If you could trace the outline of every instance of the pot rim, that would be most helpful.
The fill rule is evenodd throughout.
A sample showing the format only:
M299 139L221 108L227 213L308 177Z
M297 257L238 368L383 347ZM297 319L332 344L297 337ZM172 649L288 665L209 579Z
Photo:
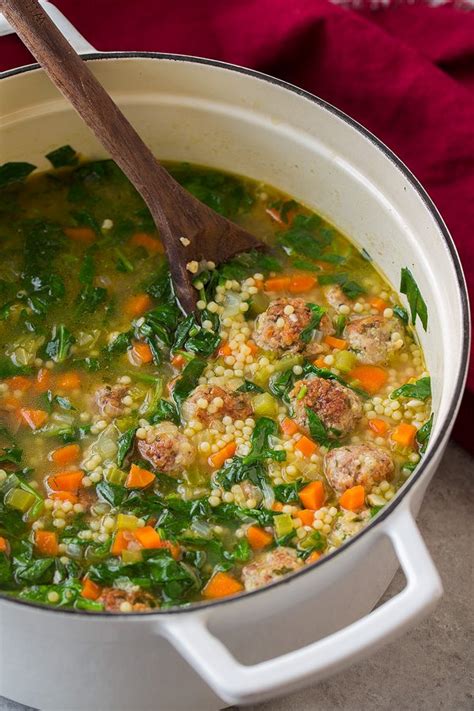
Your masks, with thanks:
M93 52L80 55L85 60L134 59L153 59L186 62L219 68L245 75L274 85L308 100L344 122L361 134L383 153L410 183L432 216L449 252L456 275L462 313L463 343L460 366L451 403L443 424L453 422L461 400L467 375L470 347L470 316L467 286L457 249L446 225L433 201L415 176L400 158L368 129L344 112L323 99L295 85L262 72L223 61L181 54L140 51L115 51L111 52ZM298 578L346 551L359 540L388 518L421 478L445 438L446 427L441 427L427 454L422 459L418 468L403 485L403 489L392 500L386 504L381 512L358 533L345 542L342 546L318 561L290 575L261 588L213 601L191 603L187 606L147 612L113 613L102 611L91 611L51 607L34 602L10 597L0 590L0 601L32 607L50 614L76 615L113 619L117 618L134 620L147 618L196 612L263 594L277 586L288 585ZM0 74L1 79L40 69L38 62L6 71Z

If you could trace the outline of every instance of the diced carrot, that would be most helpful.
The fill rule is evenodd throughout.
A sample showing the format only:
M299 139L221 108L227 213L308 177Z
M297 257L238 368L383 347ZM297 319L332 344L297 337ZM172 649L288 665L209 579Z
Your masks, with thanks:
M91 600L97 600L100 596L102 592L102 588L97 584L88 578L84 578L81 593L82 597Z
M125 302L124 307L125 314L130 317L136 317L141 315L152 308L153 303L151 297L145 293L133 295Z
M353 380L358 381L360 387L370 394L375 394L384 386L388 378L388 374L387 370L379 366L369 365L361 365L356 367L349 373L349 377Z
M264 286L264 281L261 279L255 279L255 283L254 286L259 290L261 290Z
M186 361L186 360L181 354L177 354L175 355L174 355L171 361L172 366L176 369L182 369Z
M272 511L276 511L281 512L283 509L283 503L278 501L275 501L272 506L271 509Z
M305 457L309 457L316 452L318 448L317 444L304 435L295 443L295 448L302 453Z
M207 599L214 599L235 594L243 590L243 586L239 581L229 574L224 572L216 572L208 582L202 592L203 597Z
M392 433L391 437L393 441L400 445L404 447L413 447L415 442L415 438L417 431L416 427L410 424L406 423L400 423L396 427Z
M153 360L153 354L150 347L147 343L136 341L133 342L131 353L133 361L134 363L143 364L150 364Z
M280 214L275 208L266 208L265 211L273 220L280 224L283 224Z
M250 350L252 355L255 355L258 351L258 347L253 340L248 340L246 343L247 346Z
M96 235L94 231L90 228L84 227L69 227L64 229L64 233L71 239L74 241L84 245L89 245L96 241Z
M315 562L321 558L321 553L317 551L313 551L308 557L306 560L306 564L310 564Z
M50 459L56 464L60 466L66 466L73 463L78 461L81 455L81 447L77 444L70 444L63 447L57 449L51 452Z
M277 277L273 278L265 280L264 287L265 291L284 291L289 289L290 283L291 281L289 277Z
M375 418L368 421L368 427L374 432L379 435L382 435L386 433L389 427L386 421L379 419Z
M309 291L314 288L317 282L315 277L310 275L293 275L290 279L290 284L288 290L292 293L303 293Z
M144 549L153 549L162 547L162 540L159 534L153 527L148 525L134 530L134 535Z
M181 554L181 550L179 545L171 541L165 540L166 541L162 541L160 548L168 548L172 556L175 560L179 559Z
M123 550L127 550L130 543L136 542L134 532L125 530L118 530L115 534L111 548L111 555L120 555Z
M47 482L49 487L54 491L64 491L77 493L82 484L82 480L85 474L80 470L72 470L59 473L49 477Z
M9 548L8 542L4 537L0 536L0 552L4 553L8 552Z
M259 550L264 548L271 544L273 540L273 536L262 528L258 526L253 525L248 528L246 533L248 541L250 545L253 550Z
M60 389L66 390L70 390L79 389L81 385L80 375L76 371L72 371L59 374L56 381L56 386Z
M159 253L164 253L164 249L162 244L159 239L149 234L141 232L133 235L130 241L131 245L144 247L149 254L155 255Z
M132 463L129 473L125 482L125 488L144 488L150 485L155 479L155 475L149 471L138 466Z
M300 519L305 526L312 526L314 519L314 515L315 511L311 509L302 509L295 514L296 517Z
M228 342L223 342L220 346L218 350L218 355L221 356L228 356L232 355L232 350L229 345Z
M339 499L339 504L344 508L348 510L354 511L358 510L364 506L365 498L365 488L361 485L357 485L348 489L343 493Z
M27 378L23 376L14 376L4 381L8 386L11 391L18 390L23 392L31 388L33 383L32 383L31 379Z
M48 413L45 411L37 409L21 408L20 413L22 419L31 429L35 430L41 428L45 423L48 418Z
M325 493L323 483L320 481L313 481L306 485L299 493L299 497L305 509L317 510L321 508L325 499Z
M220 450L211 455L208 460L210 465L214 468L218 468L222 467L225 461L233 456L235 453L237 446L235 442L230 442L224 447Z
M38 392L46 392L51 386L51 374L49 370L45 368L41 368L37 374L35 387Z
M50 493L50 498L53 500L65 501L69 501L73 504L78 503L78 497L74 493L65 491L59 491Z
M295 421L290 418L286 417L281 421L280 426L282 430L286 435L290 436L298 432L298 426Z
M10 411L18 411L17 415L22 422L22 416L18 410L20 403L18 399L12 396L5 396L0 402L0 409Z
M319 368L325 368L326 366L324 359L324 356L320 356L314 361L314 365L315 365Z
M48 556L56 556L58 553L58 538L56 533L54 532L42 530L36 530L35 535L35 545L38 551L42 554Z
M327 335L324 339L324 343L325 343L332 348L342 350L346 349L347 345L347 341L330 335Z
M380 312L383 312L388 306L387 302L382 299L378 297L371 297L367 299L368 303L374 308Z

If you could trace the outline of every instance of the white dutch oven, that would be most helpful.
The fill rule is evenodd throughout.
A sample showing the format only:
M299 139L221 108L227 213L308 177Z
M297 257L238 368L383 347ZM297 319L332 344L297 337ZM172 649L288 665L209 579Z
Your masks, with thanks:
M324 215L370 253L394 285L404 265L412 270L429 309L429 330L420 334L433 380L435 421L429 448L419 468L377 518L352 541L314 565L264 589L233 598L173 612L110 615L50 610L26 603L0 598L0 694L43 710L85 709L146 711L211 710L230 704L255 702L323 678L360 659L406 631L432 610L442 593L441 582L414 520L443 451L461 399L468 357L469 323L466 289L457 253L444 223L427 194L403 164L371 134L340 111L296 87L244 68L192 57L145 53L97 53L50 4L52 16L79 51L87 52L89 65L157 156L163 159L185 160L239 173L278 187ZM1 162L27 160L45 168L44 154L67 142L87 156L103 156L100 146L37 65L7 72L1 84ZM407 586L395 597L371 612L401 563Z

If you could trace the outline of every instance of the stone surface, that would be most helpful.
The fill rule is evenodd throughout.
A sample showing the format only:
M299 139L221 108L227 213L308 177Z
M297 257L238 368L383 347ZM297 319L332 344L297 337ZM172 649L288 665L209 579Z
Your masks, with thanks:
M360 711L474 711L474 615L473 611L474 589L474 498L473 494L474 460L457 446L450 443L442 463L428 491L420 513L419 525L443 580L445 595L437 609L431 616L401 639L386 647L375 656L329 679L290 696L249 707L249 711ZM0 698L0 711L33 711L25 707ZM399 572L385 595L389 597L399 590L403 583L403 577ZM100 711L100 709L84 709L84 711Z

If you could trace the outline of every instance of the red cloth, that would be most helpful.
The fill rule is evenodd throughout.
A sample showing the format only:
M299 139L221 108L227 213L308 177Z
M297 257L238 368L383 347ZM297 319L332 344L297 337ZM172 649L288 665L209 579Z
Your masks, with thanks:
M320 0L183 0L173 3L162 0L141 0L132 3L127 0L56 0L56 4L94 46L101 50L146 50L190 54L218 59L255 68L297 84L327 100L360 121L398 154L425 186L443 215L458 247L473 298L474 283L474 13L452 6L432 7L422 4L394 6L374 11L362 10L358 12ZM472 358L469 382L462 415L458 420L455 436L474 452L474 440L470 432L474 411L474 369ZM31 62L31 56L16 37L2 37L0 42L3 69Z

